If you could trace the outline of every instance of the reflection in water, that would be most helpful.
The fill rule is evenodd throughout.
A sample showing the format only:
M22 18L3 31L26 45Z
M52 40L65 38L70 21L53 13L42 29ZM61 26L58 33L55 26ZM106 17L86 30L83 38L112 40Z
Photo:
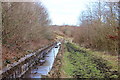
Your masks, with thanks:
M43 65L39 65L41 64L39 63L31 68L27 73L26 71L26 74L22 77L27 78L41 78L42 75L47 75L48 73L48 71L49 73L52 67L56 56L59 50L60 46L57 45L60 44L59 42L56 46L57 46L59 47L55 47L46 55L45 60L46 60L44 64Z

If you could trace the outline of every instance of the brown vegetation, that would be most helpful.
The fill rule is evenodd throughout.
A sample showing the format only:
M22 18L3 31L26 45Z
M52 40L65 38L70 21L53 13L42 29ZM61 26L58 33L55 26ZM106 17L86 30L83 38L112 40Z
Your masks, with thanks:
M86 11L81 14L81 18L80 19L82 23L81 22L81 27L85 27L79 30L80 33L78 34L81 34L75 37L75 41L79 43L80 44L84 43L88 46L86 47L94 48L98 50L107 51L112 53L110 54L114 54L118 53L118 30L119 32L118 28L119 26L118 22L119 24L118 15L118 3L108 3L100 2L93 4L89 7L87 11ZM96 6L97 7L92 7L92 6ZM77 40L76 37L79 37Z
M79 44L79 45L87 48L91 48L95 50L104 51L105 51L113 55L116 55L118 52L118 48L119 50L118 46L119 38L118 40L119 35L118 34L120 30L119 27L119 21L118 8L119 10L118 5L118 3L111 3L101 2L98 2L94 3L90 3L88 8L87 10L82 12L80 16L80 26L78 27L70 26L66 25L59 28L61 29L58 29L66 35L70 37L72 37L74 38L74 42Z
M53 41L53 38L52 33L49 29L49 27L50 21L49 16L45 7L39 2L33 3L35 2L3 2L2 5L2 22L3 26L2 35L2 42L3 46L2 48L3 62L4 66L6 64L14 63L12 62L16 61L25 55L35 50L36 49L40 48L42 46L47 44L51 41Z

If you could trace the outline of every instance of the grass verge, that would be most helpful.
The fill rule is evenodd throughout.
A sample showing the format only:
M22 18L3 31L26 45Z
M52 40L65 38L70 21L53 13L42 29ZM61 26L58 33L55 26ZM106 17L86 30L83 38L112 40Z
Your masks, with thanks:
M67 50L66 48L64 55L63 56L63 64L62 69L68 77L83 78L118 78L118 72L116 71L118 67L117 63L111 62L111 60L106 60L108 59L105 59L109 57L104 58L106 57L101 57L100 54L99 54L96 52L89 50L88 50L84 48L79 48L81 47L74 45L76 44L67 43L66 46ZM112 63L116 65L112 66ZM106 54L105 56L107 56Z

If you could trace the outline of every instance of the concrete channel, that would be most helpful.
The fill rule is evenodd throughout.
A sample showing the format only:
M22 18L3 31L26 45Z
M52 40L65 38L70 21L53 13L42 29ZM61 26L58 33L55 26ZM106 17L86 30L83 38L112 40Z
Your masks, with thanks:
M50 52L48 53L47 54L44 58L43 62L45 62L43 64L39 63L39 62L25 73L22 77L25 78L44 78L42 77L48 75L48 74L52 68L53 64L58 53L60 48L60 44L62 43L58 42L56 46L52 48Z

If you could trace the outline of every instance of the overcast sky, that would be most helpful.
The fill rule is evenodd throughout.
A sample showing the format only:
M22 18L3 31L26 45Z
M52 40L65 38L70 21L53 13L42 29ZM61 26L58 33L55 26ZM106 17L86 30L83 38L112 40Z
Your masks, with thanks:
M50 17L52 21L52 24L61 25L65 24L72 25L77 25L78 23L78 19L81 11L85 10L86 8L86 4L87 4L89 0L40 0L45 6L47 9L49 13Z

